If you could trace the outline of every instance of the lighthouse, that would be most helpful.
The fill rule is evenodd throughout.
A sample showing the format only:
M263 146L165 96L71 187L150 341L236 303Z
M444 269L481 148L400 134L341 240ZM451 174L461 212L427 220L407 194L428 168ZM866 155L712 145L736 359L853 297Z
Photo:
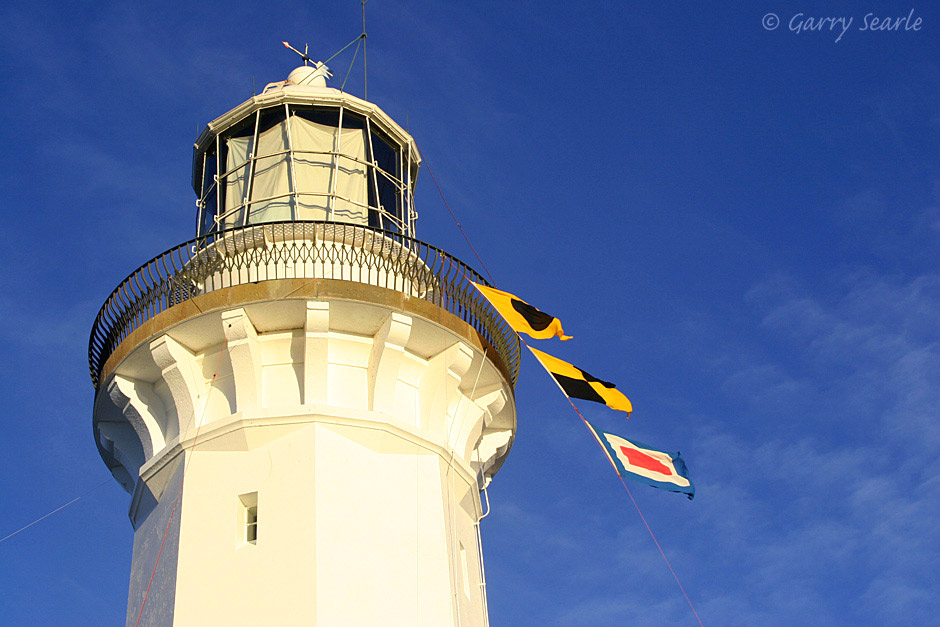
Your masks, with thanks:
M422 158L412 137L376 105L328 86L328 67L306 64L209 123L194 143L195 237L153 257L121 282L103 304L90 335L89 364L95 390L92 432L104 463L127 492L134 539L126 624L130 626L281 625L478 626L488 622L479 522L489 512L485 489L508 455L517 426L513 390L520 362L518 338L473 286L487 281L456 257L417 238L414 193Z

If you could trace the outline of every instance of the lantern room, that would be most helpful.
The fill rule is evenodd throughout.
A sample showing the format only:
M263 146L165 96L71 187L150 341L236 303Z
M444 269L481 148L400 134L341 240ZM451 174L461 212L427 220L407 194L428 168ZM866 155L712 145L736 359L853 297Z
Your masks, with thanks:
M329 72L324 64L297 67L285 81L268 84L262 92L208 124L194 145L193 186L197 196L197 237L236 227L289 220L346 222L413 236L416 214L412 197L421 159L413 138L376 105L325 85Z

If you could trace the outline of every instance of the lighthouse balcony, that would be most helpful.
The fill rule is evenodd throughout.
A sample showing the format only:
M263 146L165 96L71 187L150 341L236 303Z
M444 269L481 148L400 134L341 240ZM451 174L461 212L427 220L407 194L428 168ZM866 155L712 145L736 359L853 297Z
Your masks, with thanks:
M516 383L520 359L518 338L470 282L487 283L476 271L441 249L398 233L347 223L315 221L286 221L232 228L185 242L151 259L126 278L105 301L93 325L89 346L89 369L95 387L123 356L119 349L127 338L165 311L203 295L233 287L286 279L308 281L308 287L317 281L337 281L374 286L435 305L470 325L491 348L507 379Z
M311 413L333 422L352 412L367 411L365 420L430 446L457 449L468 474L485 486L506 457L516 425L510 399L520 364L519 338L470 282L485 282L473 269L442 250L398 233L348 223L289 221L251 225L220 231L183 243L147 262L124 280L105 301L93 326L89 348L89 368L96 389L95 425L99 450L114 475L131 492L145 469L154 472L208 422L221 429L231 420L296 420ZM452 388L446 408L439 408L441 390ZM402 355L402 367L386 366L394 353ZM260 350L241 355L243 342ZM439 412L445 418L438 424L427 412Z

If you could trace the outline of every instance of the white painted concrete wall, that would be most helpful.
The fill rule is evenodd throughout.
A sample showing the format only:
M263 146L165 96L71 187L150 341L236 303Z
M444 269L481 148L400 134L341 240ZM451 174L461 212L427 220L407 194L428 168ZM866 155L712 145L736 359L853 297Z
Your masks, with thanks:
M136 530L127 624L136 624L142 585L153 570L155 552L166 527L166 514L179 492L174 474L182 469L182 495L147 605L140 625L486 625L475 524L481 514L479 491L509 447L516 426L511 386L481 351L440 325L364 302L280 300L193 317L132 352L102 386L96 405L97 436L114 448L126 474L137 478L130 514ZM246 542L243 496L257 493L257 542ZM172 618L149 611L154 598L172 606Z

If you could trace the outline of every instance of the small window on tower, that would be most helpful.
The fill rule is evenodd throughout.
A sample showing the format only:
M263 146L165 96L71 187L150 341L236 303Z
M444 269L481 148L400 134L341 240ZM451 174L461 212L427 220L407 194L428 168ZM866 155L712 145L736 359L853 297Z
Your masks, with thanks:
M246 541L253 544L257 542L257 524L258 526L257 506L247 508L246 514Z
M256 544L258 539L258 492L239 495L240 506L240 513L238 522L239 530L239 540L238 544Z

